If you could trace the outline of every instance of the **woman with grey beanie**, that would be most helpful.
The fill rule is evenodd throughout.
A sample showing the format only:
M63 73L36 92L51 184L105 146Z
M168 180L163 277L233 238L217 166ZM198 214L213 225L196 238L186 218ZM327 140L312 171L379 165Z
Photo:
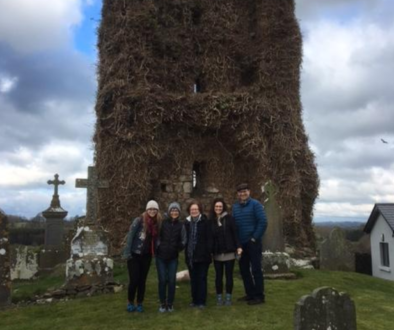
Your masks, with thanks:
M156 264L158 275L158 287L160 303L159 312L173 312L174 310L173 305L175 296L176 276L179 252L184 249L186 242L186 233L184 225L180 218L180 214L181 210L180 205L176 202L172 202L168 208L168 214L162 224L158 237L156 255Z

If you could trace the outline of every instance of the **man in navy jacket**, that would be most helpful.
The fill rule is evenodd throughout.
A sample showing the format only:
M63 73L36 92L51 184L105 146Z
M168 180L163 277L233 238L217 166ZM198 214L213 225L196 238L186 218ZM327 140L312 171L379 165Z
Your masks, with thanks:
M264 209L260 202L250 197L250 190L248 184L244 183L237 186L238 201L233 206L233 214L238 230L238 234L243 250L239 264L246 295L238 300L245 301L250 305L261 304L265 302L264 285L264 281L262 269L262 238L267 226L267 221Z

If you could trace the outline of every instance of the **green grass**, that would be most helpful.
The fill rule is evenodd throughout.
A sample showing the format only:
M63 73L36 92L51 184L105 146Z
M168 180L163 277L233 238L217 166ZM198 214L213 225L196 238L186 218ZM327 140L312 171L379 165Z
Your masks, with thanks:
M57 288L61 286L64 282L64 276L57 276L43 275L39 280L31 281L19 281L13 282L12 286L13 290L12 298L12 302L15 303L28 300L32 297L43 294L50 288Z
M11 309L0 312L0 330L7 330L55 330L59 329L66 330L103 330L110 329L123 330L162 329L175 330L182 329L227 330L238 329L258 330L293 329L293 315L294 305L301 296L311 293L315 288L323 286L332 286L338 290L347 292L354 300L356 305L358 330L386 330L393 329L394 319L394 283L359 274L353 273L307 270L300 271L300 279L289 281L274 280L265 280L267 304L263 305L251 306L236 302L230 307L215 307L215 296L213 279L214 269L210 266L208 307L204 310L189 309L188 305L190 301L190 291L188 283L180 284L176 294L175 312L171 314L158 314L156 269L153 262L148 281L145 303L145 314L129 314L125 311L126 303L126 290L118 294L97 296L89 298L84 298L42 306L34 306ZM115 276L118 281L127 283L127 271L124 266L118 266L115 270ZM235 298L243 295L241 279L236 275L234 293ZM19 287L20 292L28 291L29 284ZM49 279L45 278L41 286L49 285ZM39 283L31 283L30 286L37 287Z

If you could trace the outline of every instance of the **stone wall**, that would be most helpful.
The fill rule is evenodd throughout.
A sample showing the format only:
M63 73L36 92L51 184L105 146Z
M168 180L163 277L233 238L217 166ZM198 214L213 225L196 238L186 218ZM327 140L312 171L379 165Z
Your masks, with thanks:
M193 167L191 164L189 168L184 169L181 175L170 175L156 181L154 188L153 196L160 204L161 211L165 214L170 203L175 201L180 203L183 215L187 217L187 208L190 202L194 200L200 201L203 206L204 213L208 214L210 210L211 204L214 198L219 197L226 197L226 202L230 208L234 201L231 197L220 194L218 189L205 177L196 177L196 173L193 172ZM234 198L235 196L235 187L234 189Z

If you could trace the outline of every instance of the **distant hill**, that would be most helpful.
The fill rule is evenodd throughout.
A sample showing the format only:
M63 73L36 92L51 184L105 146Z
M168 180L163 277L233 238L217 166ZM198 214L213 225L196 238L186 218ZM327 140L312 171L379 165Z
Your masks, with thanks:
M353 221L339 221L341 222L333 221L327 221L323 222L315 222L314 225L316 227L328 227L332 228L335 227L339 227L345 229L354 229L359 228L364 225L365 225L365 222Z

